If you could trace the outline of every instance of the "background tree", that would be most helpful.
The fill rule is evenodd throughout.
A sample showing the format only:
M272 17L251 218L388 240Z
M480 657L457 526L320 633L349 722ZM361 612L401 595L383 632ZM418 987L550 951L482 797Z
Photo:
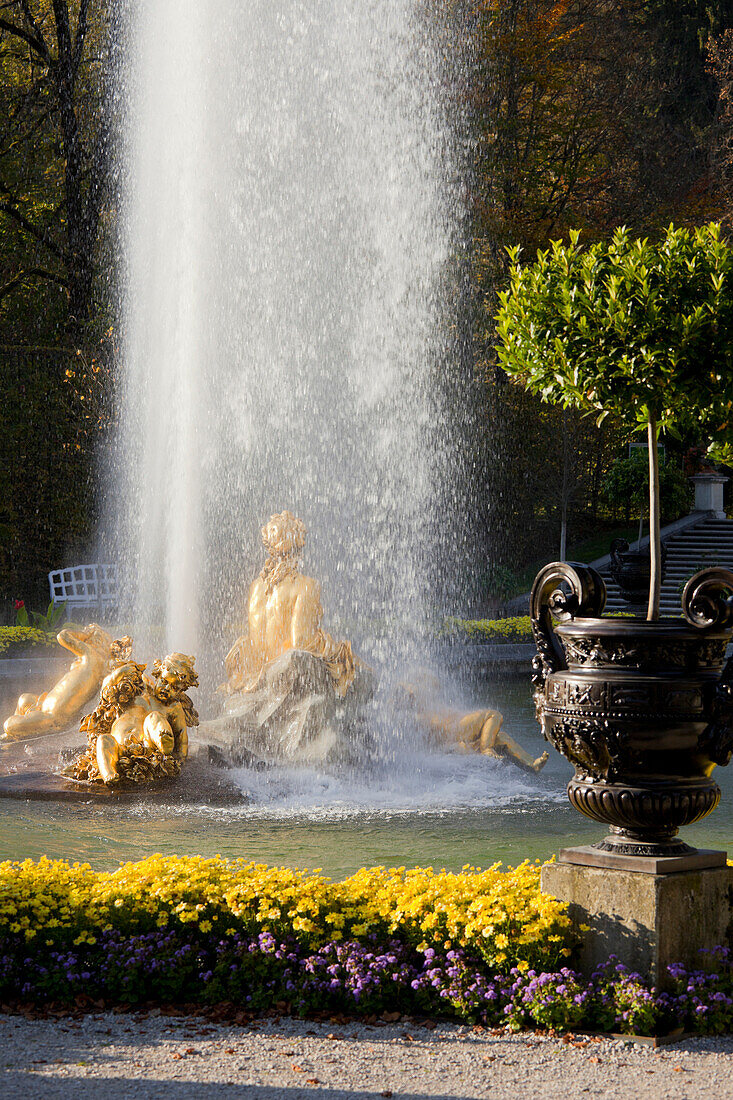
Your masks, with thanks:
M496 290L507 278L505 245L521 244L525 256L580 227L585 241L604 240L620 222L643 234L669 223L695 224L716 214L719 201L710 177L708 147L716 109L713 81L705 69L705 46L711 34L720 33L733 19L731 0L715 3L657 0L485 0L471 6L468 27L474 43L469 108L474 155L471 193L474 269L474 365L482 384L475 397L485 434L476 444L476 466L482 471L477 490L476 515L483 520L475 542L487 548L492 561L514 565L535 548L534 558L557 554L556 527L547 519L554 506L535 494L537 462L545 469L554 502L562 490L558 442L562 437L561 413L541 409L538 398L514 393L496 366L493 323ZM569 429L573 447L588 447L596 463L581 462L578 486L569 502L570 543L599 519L599 479L617 456L618 432L607 423L600 431L573 418ZM509 470L500 469L503 455L511 455ZM504 518L508 499L516 500Z
M717 90L716 112L715 121L710 133L711 170L713 183L719 205L719 218L728 229L733 225L733 29L728 29L708 43L708 70L715 82Z
M110 315L106 280L97 278L111 216L110 189L108 76L110 64L107 6L100 0L5 0L0 3L0 364L4 396L0 408L0 588L7 608L16 596L35 603L47 600L47 570L87 555L93 535L96 501L93 474L100 433L108 415L111 392L108 355L100 340Z
M649 467L645 450L638 448L630 455L615 461L603 478L601 489L604 498L614 511L623 513L627 524L634 514L640 517L639 538L641 540L643 521L649 496ZM663 522L672 522L689 511L694 495L688 478L682 469L673 464L663 463L659 469L660 515Z
M32 320L48 308L53 329L62 329L72 341L81 338L94 313L94 288L100 224L109 183L109 114L105 100L105 70L108 52L106 4L98 0L7 0L0 5L0 324L12 321L13 337L38 331Z

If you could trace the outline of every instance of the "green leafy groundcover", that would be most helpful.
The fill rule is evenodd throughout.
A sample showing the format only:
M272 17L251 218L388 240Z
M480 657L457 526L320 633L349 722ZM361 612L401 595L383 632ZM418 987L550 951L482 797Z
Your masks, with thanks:
M468 620L452 617L446 619L443 628L443 635L458 641L468 641L474 643L486 643L497 644L518 642L523 643L533 643L531 619L527 616L515 616L492 620L487 619L477 620ZM605 617L621 618L633 617L632 612L615 612Z
M58 645L55 632L28 626L2 626L0 630L0 658L6 658L27 652L30 649L39 651L40 655L47 655L42 651L56 649Z
M530 616L514 616L495 620L486 619L478 620L468 620L452 617L445 620L444 633L457 639L464 638L472 642L491 643L532 642L532 632Z
M727 948L714 950L715 972L670 967L671 992L659 993L613 958L588 978L557 962L568 949L568 924L560 904L537 889L537 869L526 863L515 871L465 869L458 875L424 869L365 869L339 884L318 875L227 860L156 858L97 875L88 867L44 860L0 864L0 1002L7 1008L44 1005L97 1007L161 1004L227 1007L253 1014L274 1010L300 1015L335 1013L365 1016L399 1014L460 1019L518 1029L526 1026L662 1034L680 1028L705 1034L727 1031L733 1026L733 970ZM518 911L520 904L532 911L524 921ZM492 894L485 906L481 890ZM465 905L455 891L467 892ZM455 939L444 938L452 926Z

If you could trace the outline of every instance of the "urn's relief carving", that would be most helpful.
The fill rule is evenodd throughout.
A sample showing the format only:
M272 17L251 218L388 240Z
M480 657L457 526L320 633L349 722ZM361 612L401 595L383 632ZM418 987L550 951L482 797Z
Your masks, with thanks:
M565 702L565 693L566 681L559 679L554 679L548 683L546 695L548 704L552 706L561 705Z
M594 697L594 684L575 681L570 681L567 685L567 705L573 707L587 707L592 705L596 701Z
M609 696L609 706L613 709L629 710L634 709L647 709L650 704L650 688L646 686L638 686L628 683L611 685Z
M569 720L556 723L552 729L551 740L554 745L576 768L576 775L596 779L602 777L607 779L614 768L608 743L609 727L606 721L595 722L586 720L576 721Z
M667 666L674 669L680 669L684 668L688 665L689 661L688 651L689 647L685 645L662 644L654 646L650 652L650 663L655 663L661 666Z
M711 641L703 644L700 648L697 654L697 662L699 667L716 667L722 665L727 647L727 641Z
M727 662L716 688L712 703L710 721L700 738L699 748L708 754L711 760L717 764L724 766L729 763L733 754L733 657Z
M562 644L568 663L581 665L590 660L594 645L591 639L563 639Z
M635 645L609 642L599 638L588 637L584 638L572 637L563 637L562 643L569 665L587 665L599 667L605 665L622 665L633 668L638 667L642 657L640 649Z
M671 689L662 693L663 709L668 712L676 712L695 715L702 712L702 694L698 689Z

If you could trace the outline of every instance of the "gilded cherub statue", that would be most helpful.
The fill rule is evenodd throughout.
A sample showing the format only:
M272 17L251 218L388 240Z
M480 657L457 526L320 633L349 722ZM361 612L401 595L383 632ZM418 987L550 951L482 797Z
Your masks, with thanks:
M98 707L82 720L80 729L87 734L88 748L66 772L71 778L110 785L125 780L136 782L153 782L177 776L188 753L188 727L198 725L198 716L185 690L199 685L193 657L180 653L173 653L153 663L153 678L144 675L146 666L129 661L119 666L104 679Z
M410 713L419 727L426 731L435 743L467 753L475 753L509 760L524 770L539 773L549 758L547 751L533 759L503 728L503 715L489 708L470 712L446 706L439 697L440 691L439 681L430 672L419 672L411 682L400 683L395 703L396 709Z
M69 669L49 691L39 695L25 693L20 696L15 712L4 723L5 739L13 741L59 731L69 726L98 691L105 676L115 664L128 658L133 644L128 636L115 640L96 623L91 623L82 631L64 627L57 635L58 643L76 656Z
M321 757L336 743L339 734L355 720L355 709L371 697L373 686L372 671L353 654L349 641L336 641L321 628L323 612L319 582L300 572L299 560L305 545L306 528L303 522L288 511L273 515L260 532L268 555L263 568L250 587L247 608L247 630L236 641L225 658L226 683L221 687L228 696L225 719L206 724L208 734L232 729L232 719L241 743L246 741L250 750L282 756Z

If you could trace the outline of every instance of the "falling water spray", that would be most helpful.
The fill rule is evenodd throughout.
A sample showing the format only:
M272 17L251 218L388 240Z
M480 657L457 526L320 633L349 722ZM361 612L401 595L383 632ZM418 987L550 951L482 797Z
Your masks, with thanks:
M434 550L435 503L440 497L440 427L434 380L446 347L443 282L453 249L456 211L440 56L425 5L414 0L203 0L146 0L131 15L123 90L127 104L124 201L125 286L122 310L121 422L111 502L128 611L140 652L175 648L222 658L236 633L250 582L261 558L258 529L271 513L287 508L303 517L309 531L304 570L321 578L329 629L345 629L383 663L406 645L405 624L420 624L427 612L425 563Z

